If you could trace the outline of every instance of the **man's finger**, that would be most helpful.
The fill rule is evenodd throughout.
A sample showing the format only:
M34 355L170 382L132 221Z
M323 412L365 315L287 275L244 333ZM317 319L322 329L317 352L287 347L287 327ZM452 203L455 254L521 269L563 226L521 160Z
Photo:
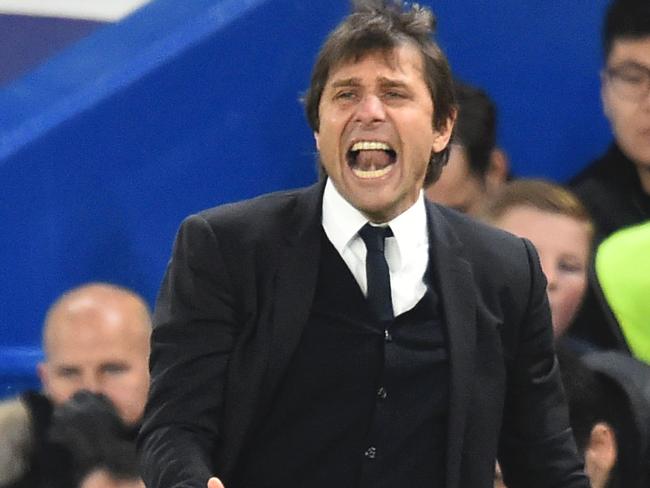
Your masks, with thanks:
M224 486L219 479L215 477L211 477L208 481L207 486L207 488L225 488Z

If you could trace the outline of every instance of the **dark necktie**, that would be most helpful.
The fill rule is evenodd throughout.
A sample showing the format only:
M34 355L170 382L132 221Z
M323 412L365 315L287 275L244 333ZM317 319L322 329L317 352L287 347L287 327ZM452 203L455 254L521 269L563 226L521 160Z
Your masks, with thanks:
M370 305L371 309L375 314L377 319L382 322L388 322L393 320L394 316L391 297L391 292L389 270L387 262L385 258L384 249L385 238L394 235L389 227L379 227L373 226L368 223L361 228L359 234L366 246L367 251L366 264L366 271L368 290L367 299Z

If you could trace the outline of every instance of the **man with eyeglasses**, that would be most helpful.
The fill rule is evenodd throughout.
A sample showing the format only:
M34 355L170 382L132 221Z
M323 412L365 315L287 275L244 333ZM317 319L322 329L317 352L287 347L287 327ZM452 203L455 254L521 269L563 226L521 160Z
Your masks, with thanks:
M605 113L611 124L614 140L608 151L574 178L571 185L590 212L596 225L596 244L618 230L650 220L650 0L613 0L607 11L603 27L603 42L605 65L601 73L601 93ZM604 302L600 288L592 272L589 287L581 308L572 325L570 334L604 349L617 349L629 353L632 346Z
M590 211L597 227L598 238L602 239L617 230L650 219L650 0L614 0L607 11L603 28L603 39L605 66L601 74L602 87L601 92L605 115L609 119L615 140L605 155L591 164L571 181L571 185Z

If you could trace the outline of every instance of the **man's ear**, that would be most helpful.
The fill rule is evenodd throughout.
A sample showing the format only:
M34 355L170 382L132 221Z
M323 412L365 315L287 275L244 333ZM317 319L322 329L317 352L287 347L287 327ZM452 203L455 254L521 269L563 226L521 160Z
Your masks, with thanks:
M438 129L434 128L434 136L432 149L433 153L438 153L445 149L450 141L457 116L457 110L453 110L450 116L442 127Z
M39 362L37 365L37 374L40 380L44 390L47 390L47 386L49 382L49 370L47 366L47 363L43 362Z
M593 488L604 488L608 481L612 470L616 464L617 456L617 443L615 433L612 427L608 424L604 422L599 422L593 426L585 453L585 470L591 482Z
M313 133L316 144L317 150L319 150L320 152L319 139L319 133L317 132L315 132Z
M489 194L493 192L506 182L509 174L509 159L505 152L501 148L496 148L491 151L489 165L485 177L486 185L488 193Z

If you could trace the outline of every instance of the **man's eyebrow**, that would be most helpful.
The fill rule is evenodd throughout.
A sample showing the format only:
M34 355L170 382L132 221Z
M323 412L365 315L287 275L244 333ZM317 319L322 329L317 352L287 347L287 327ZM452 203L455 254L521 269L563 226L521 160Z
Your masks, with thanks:
M385 87L407 87L407 83L403 81L384 77L380 77L382 78L379 78L379 82L380 86Z
M609 69L624 69L631 68L643 70L650 71L650 66L641 63L635 60L629 59L625 59L609 67Z
M56 372L57 371L78 371L82 368L76 365L64 364L60 364L55 367Z
M128 362L124 360L120 360L116 359L116 360L105 361L101 363L100 363L99 367L101 368L110 367L116 367L116 366L120 367L124 367L128 366Z
M352 87L360 86L361 82L359 78L346 78L348 79L343 79L334 81L331 83L331 87L334 88L347 87L354 86Z
M347 79L336 80L332 82L330 86L333 88L348 87L356 87L361 86L361 80L358 78L345 78ZM384 77L380 77L378 80L379 85L383 87L407 87L407 83L403 81Z

